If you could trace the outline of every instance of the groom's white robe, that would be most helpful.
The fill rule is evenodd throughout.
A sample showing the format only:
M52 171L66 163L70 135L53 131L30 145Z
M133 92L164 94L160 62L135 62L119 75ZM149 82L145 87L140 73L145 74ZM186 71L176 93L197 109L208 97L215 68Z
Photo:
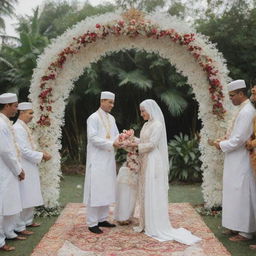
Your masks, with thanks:
M98 111L100 112L105 124L107 123L106 113L101 109L100 109L92 114L87 120L87 146L86 169L86 173L84 191L84 203L92 207L105 206L109 205L115 202L116 196L116 173L115 152L113 144L119 133L113 116L108 113L110 125L110 132L111 138L109 139L106 138L106 130L99 114Z
M43 205L43 201L41 191L38 165L41 161L43 156L42 152L35 151L32 147L31 141L29 140L29 136L27 130L23 127L27 125L23 121L18 119L14 125L14 129L16 134L17 141L21 151L21 163L22 167L25 172L25 177L24 181L20 183L20 187L22 204L22 208L24 209L38 206Z
M255 109L250 102L241 109L236 119L231 133L229 139L225 140L220 143L221 150L225 153L223 180L223 194L222 205L223 209L222 214L222 225L227 228L232 230L249 233L256 231L256 183L250 163L249 154L245 147L245 142L251 137L253 130L253 120L255 116Z

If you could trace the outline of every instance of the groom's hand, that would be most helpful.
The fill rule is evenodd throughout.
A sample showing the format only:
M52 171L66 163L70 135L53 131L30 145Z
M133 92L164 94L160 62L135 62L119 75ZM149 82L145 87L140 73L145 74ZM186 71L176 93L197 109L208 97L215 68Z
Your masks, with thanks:
M221 150L220 145L221 140L219 139L214 141L214 146L217 148L215 149Z
M118 139L114 141L113 146L117 148L119 148L123 145L122 144Z

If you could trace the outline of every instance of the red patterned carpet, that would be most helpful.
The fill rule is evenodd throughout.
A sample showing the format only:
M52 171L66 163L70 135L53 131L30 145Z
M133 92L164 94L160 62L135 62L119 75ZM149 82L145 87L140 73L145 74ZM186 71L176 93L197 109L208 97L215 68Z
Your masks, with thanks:
M118 226L112 229L102 228L104 233L99 236L88 231L85 222L85 207L81 204L69 203L50 230L43 238L34 250L31 256L164 256L168 255L175 256L226 256L231 255L217 239L203 221L201 217L197 214L190 204L186 203L176 203L168 205L173 227L183 227L189 230L194 234L203 239L201 242L191 246L187 246L174 241L160 242L147 236L142 233L135 233L132 228L136 224L136 218L132 225L126 226Z

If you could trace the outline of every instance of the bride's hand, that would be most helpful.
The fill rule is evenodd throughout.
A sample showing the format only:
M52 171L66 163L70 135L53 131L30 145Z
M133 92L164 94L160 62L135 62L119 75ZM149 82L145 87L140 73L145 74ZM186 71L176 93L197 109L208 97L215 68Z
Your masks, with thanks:
M245 147L246 147L247 150L249 150L253 149L252 141L250 138L246 143Z
M129 147L138 147L138 143L134 142L130 142L126 145Z

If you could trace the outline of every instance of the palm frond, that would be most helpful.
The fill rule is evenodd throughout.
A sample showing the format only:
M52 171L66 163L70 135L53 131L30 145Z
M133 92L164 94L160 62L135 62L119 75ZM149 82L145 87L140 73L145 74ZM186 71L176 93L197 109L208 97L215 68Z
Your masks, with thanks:
M111 76L115 76L119 74L123 71L119 66L119 64L114 62L115 61L112 61L108 59L107 59L102 62L102 69L103 71Z
M86 90L85 88L84 94L90 94L97 95L101 91L100 84L98 80L99 80L98 72L93 68L88 68L86 71L85 80L86 86Z
M5 30L5 22L3 18L1 16L0 19L0 28L4 30Z
M157 67L162 67L168 65L169 65L168 61L164 59L159 57L160 58L155 59L157 60L152 61L150 66L148 67L151 69L153 69Z
M130 84L135 85L138 89L147 90L152 88L152 80L151 80L140 70L137 69L132 71L126 72L124 71L120 72L118 76L121 81L120 80L119 86L127 85Z
M13 68L12 62L11 64L7 59L6 59L2 57L0 57L0 62L1 62L7 65L8 67Z
M27 33L25 32L21 32L20 35L20 40L22 47L22 49L23 47L25 51L26 49L26 52L31 52L33 48L32 44L32 40L31 36Z
M18 2L17 0L0 0L0 15L2 16L6 15L4 16L11 16L14 12L15 11L14 4Z
M169 90L165 92L160 94L160 99L165 103L168 108L169 112L173 115L171 116L180 116L186 108L188 104L180 92L174 89L169 89Z
M39 33L39 23L40 21L38 16L40 15L38 15L39 11L39 7L37 7L34 11L31 23L31 33L34 35L38 35Z

